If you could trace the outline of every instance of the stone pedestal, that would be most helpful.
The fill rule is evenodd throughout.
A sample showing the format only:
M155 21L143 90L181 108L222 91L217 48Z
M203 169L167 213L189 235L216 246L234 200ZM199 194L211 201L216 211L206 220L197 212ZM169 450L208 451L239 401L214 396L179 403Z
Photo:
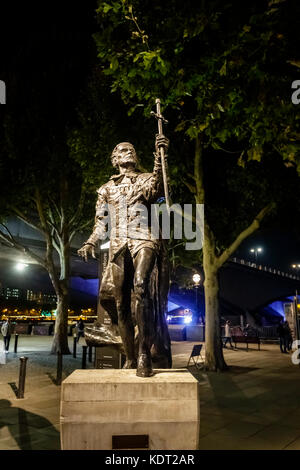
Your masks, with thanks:
M155 376L148 378L137 377L135 370L98 370L76 370L62 383L60 420L61 426L61 450L97 450L128 449L173 450L193 450L197 449L200 419L198 382L187 370L165 369L155 370Z
M0 364L6 364L6 356L4 344L4 339L3 341L0 337Z

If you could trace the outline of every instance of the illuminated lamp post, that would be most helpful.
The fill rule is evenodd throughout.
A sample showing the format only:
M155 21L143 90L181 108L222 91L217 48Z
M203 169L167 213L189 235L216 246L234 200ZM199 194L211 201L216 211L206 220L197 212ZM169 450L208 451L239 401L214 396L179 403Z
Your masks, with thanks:
M300 269L300 264L292 264L291 267L298 273Z
M261 247L257 247L255 248L251 248L250 251L251 253L255 254L255 259L257 264L258 255L263 251Z
M200 315L200 306L199 297L200 293L199 291L200 287L201 277L199 273L195 273L192 278L193 280L196 291L196 308L197 314L196 319L196 323L199 323Z
M15 269L20 272L23 272L28 266L28 264L22 262L18 262L15 266Z

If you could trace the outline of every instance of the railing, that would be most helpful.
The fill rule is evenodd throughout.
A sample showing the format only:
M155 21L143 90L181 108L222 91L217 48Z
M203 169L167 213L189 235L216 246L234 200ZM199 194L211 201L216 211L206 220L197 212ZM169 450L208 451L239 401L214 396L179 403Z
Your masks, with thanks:
M260 336L266 338L278 338L278 335L277 326L265 326L267 327L262 327L260 330Z
M300 281L300 277L293 274L288 273L269 267L257 264L253 262L242 259L239 259L235 257L231 258L229 260L235 263L250 267L262 271L281 276L289 278L289 279L298 280Z

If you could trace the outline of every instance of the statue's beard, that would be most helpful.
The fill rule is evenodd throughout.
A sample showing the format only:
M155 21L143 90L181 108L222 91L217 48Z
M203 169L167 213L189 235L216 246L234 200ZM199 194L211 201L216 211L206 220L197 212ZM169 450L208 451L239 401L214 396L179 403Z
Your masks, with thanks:
M134 156L129 155L131 156L125 156L120 159L119 159L118 163L120 167L124 167L131 166L136 167L137 162Z

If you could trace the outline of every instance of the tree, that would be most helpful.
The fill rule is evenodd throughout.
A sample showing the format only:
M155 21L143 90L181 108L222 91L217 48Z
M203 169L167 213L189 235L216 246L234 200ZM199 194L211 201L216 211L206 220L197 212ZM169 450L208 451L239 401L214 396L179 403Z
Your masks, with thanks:
M248 207L248 217L241 221L238 233L232 232L226 246L219 243L215 231L216 219L209 206L209 191L214 181L206 179L205 165L214 151L222 153L222 159L231 154L237 156L238 164L248 169L247 161L259 161L266 156L280 155L287 165L297 163L299 128L299 118L291 101L291 88L296 51L297 24L289 22L291 17L299 18L299 7L295 1L253 1L246 2L216 0L199 2L172 0L164 4L145 0L120 0L100 1L98 9L99 31L95 36L99 59L105 73L111 78L111 92L119 91L124 102L130 107L129 114L136 112L143 104L145 116L149 114L156 97L160 97L183 141L190 140L186 145L190 152L193 144L193 155L184 162L178 160L175 169L176 174L185 176L181 180L187 187L197 203L206 203L203 261L205 277L206 327L206 367L211 370L226 369L221 345L218 309L218 271L243 241L256 230L274 207L273 201Z

